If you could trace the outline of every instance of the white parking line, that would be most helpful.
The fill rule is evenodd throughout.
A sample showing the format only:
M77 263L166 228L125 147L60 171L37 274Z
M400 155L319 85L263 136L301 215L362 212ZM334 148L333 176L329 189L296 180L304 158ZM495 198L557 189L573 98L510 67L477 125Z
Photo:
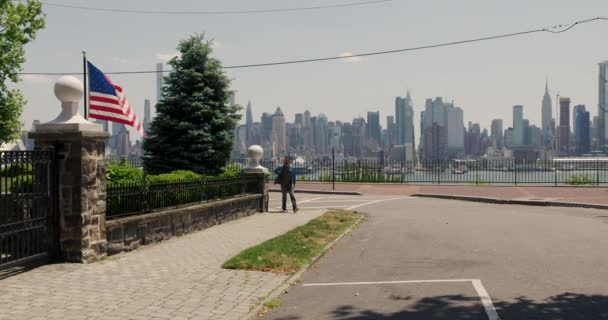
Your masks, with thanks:
M353 210L353 209L377 203L387 201L400 200L405 198L392 198L390 199L384 199L372 201L366 203L360 204L346 208L346 210Z
M475 289L481 300L489 319L492 320L500 320L500 319L489 295L482 283L480 279L476 279L472 281L472 282Z
M416 280L394 281L386 281L364 282L350 282L328 283L316 283L302 284L303 287L312 287L333 286L342 286L363 285L367 285L390 284L405 284L428 283L434 283L457 282L471 282L475 279L451 279L443 280Z
M429 283L471 282L482 303L489 320L500 320L500 319L489 295L482 283L480 279L441 279L439 280L416 280L394 281L357 282L349 282L327 283L314 283L302 284L302 287L316 287L339 286L371 285L394 284L406 284Z
M331 202L364 202L372 200L370 199L334 199L336 200L328 199L324 198L323 200L319 200L311 201L316 203Z

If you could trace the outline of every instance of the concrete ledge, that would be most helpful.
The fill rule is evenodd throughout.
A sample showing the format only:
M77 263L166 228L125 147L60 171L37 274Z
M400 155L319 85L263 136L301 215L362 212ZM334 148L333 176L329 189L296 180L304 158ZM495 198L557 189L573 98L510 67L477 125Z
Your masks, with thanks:
M363 194L362 193L351 191L343 191L325 190L321 190L299 189L295 189L294 192L297 193L318 194L340 195L355 195L360 196ZM271 192L281 192L281 190L277 188L272 188L268 190Z
M540 206L570 207L579 208L587 208L608 210L608 205L584 203L554 201L536 200L523 200L503 199L484 197L467 196L423 193L413 194L412 197L439 198L439 199L456 200L474 202L490 203L494 204L515 205Z
M200 230L229 221L252 215L259 212L260 202L264 197L260 194L256 194L188 206L162 210L150 213L113 219L105 222L108 255L116 254L125 251L130 251L140 246L153 243Z

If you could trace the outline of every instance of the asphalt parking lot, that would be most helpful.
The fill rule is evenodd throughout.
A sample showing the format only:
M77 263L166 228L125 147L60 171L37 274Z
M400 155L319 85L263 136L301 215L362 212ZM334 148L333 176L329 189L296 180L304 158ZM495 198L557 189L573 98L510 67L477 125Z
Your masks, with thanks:
M322 206L356 210L366 213L368 220L342 241L301 278L302 282L280 297L284 304L267 314L265 319L282 320L313 319L448 319L452 320L545 319L608 319L608 212L602 210L494 205L444 200L380 196L324 196L306 195L302 200L301 208ZM280 194L273 194L278 204L280 211Z

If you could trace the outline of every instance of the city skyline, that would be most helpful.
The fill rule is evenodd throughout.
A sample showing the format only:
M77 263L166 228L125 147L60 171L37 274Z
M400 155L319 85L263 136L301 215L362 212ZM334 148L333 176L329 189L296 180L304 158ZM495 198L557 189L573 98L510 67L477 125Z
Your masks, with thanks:
M27 60L24 72L78 71L81 67L80 52L85 49L90 60L108 70L153 70L156 63L166 61L174 56L178 41L195 32L204 32L215 41L215 54L226 65L282 60L292 58L318 57L429 44L524 30L536 27L560 24L594 16L608 9L608 3L600 2L580 6L564 0L514 1L507 3L492 3L476 0L465 6L453 2L435 1L409 3L398 1L366 7L310 12L241 16L236 24L217 16L206 17L204 25L195 17L162 16L163 23L157 24L159 17L125 15L126 19L113 19L113 24L102 23L117 15L46 7L47 27L34 42L26 47ZM385 115L393 111L395 96L404 96L408 87L412 91L414 105L422 106L426 98L440 96L465 108L465 122L489 123L494 118L508 119L512 105L537 106L544 79L549 78L552 98L558 93L573 98L572 105L585 104L594 116L597 111L597 63L606 59L608 44L596 39L598 29L604 28L602 23L578 27L561 35L543 34L426 51L422 53L407 53L304 65L226 71L234 80L233 89L238 91L236 101L245 107L248 98L257 105L268 109L281 106L286 117L291 118L300 110L310 109L313 113L325 112L329 118L346 120L353 115L366 116L368 111L378 111ZM51 120L58 103L51 92L55 76L26 76L19 86L28 101L23 120L27 129L33 119ZM112 75L113 79L122 84L137 114L143 114L143 101L148 98L155 104L155 74L140 75ZM205 10L288 6L294 3L267 0L262 4L237 1L230 3L215 1L205 3ZM151 10L171 9L175 4L151 1L144 4ZM111 49L95 40L111 34L119 34ZM179 3L179 7L201 10L201 3L187 0ZM540 113L529 114L530 122L540 123ZM125 7L124 3L110 0L103 5ZM126 5L132 8L144 6L140 1ZM469 14L468 5L476 7L476 15ZM419 122L419 112L414 114L414 124ZM143 30L153 36L141 37ZM74 25L87 25L87 28L74 28ZM312 28L309 23L314 17L315 24ZM73 37L64 37L68 30ZM545 14L550 6L552 15Z

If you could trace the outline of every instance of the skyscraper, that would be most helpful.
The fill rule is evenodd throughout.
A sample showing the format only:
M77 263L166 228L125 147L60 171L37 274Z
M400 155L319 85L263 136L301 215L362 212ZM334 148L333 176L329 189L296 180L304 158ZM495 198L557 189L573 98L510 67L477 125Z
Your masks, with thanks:
M344 156L346 157L350 157L354 156L354 141L353 128L352 124L348 123L344 123L342 127L342 140L344 151Z
M328 129L328 120L326 116L322 113L315 118L313 130L315 150L317 154L326 155L328 152L328 135L327 137Z
M493 146L498 150L501 150L503 147L503 120L501 119L494 119L491 123L491 137Z
M463 122L463 113L462 108L454 107L453 103L444 103L442 98L427 99L425 105L425 109L421 114L421 132L420 149L422 156L428 156L432 154L441 157L456 157L464 152L464 140L465 130ZM433 141L441 141L440 148L445 147L447 150L436 150L427 152L423 149L428 146L432 145ZM433 123L444 129L432 129L429 131L427 129L433 127ZM426 132L431 132L434 135L427 137ZM439 137L438 134L445 134L445 137ZM431 141L425 141L428 137Z
M376 147L381 145L381 135L380 120L380 116L379 111L373 112L369 111L371 112L367 112L367 133L368 145L373 143Z
M548 83L547 81L542 103L542 113L541 134L542 144L543 148L549 150L553 149L553 140L552 115L552 103L548 87Z
M465 142L464 138L465 132L463 115L463 111L460 107L456 107L452 104L444 104L446 115L447 144L449 154L454 157L456 157L461 154L464 150L465 146Z
M575 118L577 123L575 125L575 147L577 155L582 155L590 153L591 150L590 145L591 140L590 135L590 113L584 110L584 108L579 108Z
M151 120L151 104L149 99L145 99L144 104L144 120L143 124L144 132L147 134L149 131Z
M387 140L389 150L393 145L397 144L396 143L396 131L395 120L394 116L387 116Z
M283 113L280 107L278 107L272 117L272 131L273 155L276 156L283 156L287 154L287 135L285 118Z
M600 148L607 143L608 139L608 127L606 123L608 116L608 60L599 64L599 101L598 105L599 127L599 142Z
M576 142L577 126L577 119L579 112L583 112L587 110L586 109L585 105L577 105L573 107L572 118L572 133L574 134L574 138Z
M273 122L272 117L273 116L268 113L264 112L262 115L261 120L261 127L260 134L262 146L266 148L270 148L271 149L272 144L273 126Z
M570 153L570 105L570 99L565 97L560 97L559 104L560 102L560 120L558 134L559 132L559 147L558 152L560 156L568 156Z
M524 134L523 111L523 106L519 105L515 105L513 108L513 146L522 146L524 143Z
M251 144L250 140L251 134L251 128L253 121L252 109L250 100L248 102L246 108L246 124L245 122L246 129L245 127L246 133L246 144L249 145Z
M365 119L360 117L353 119L352 125L353 139L352 144L353 148L352 155L355 157L362 157L362 149L363 149L366 130L366 126Z
M309 110L305 110L303 117L303 126L302 131L304 147L307 150L312 150L313 148L314 139L312 130L311 121L311 114Z
M164 82L163 79L164 75L163 68L163 63L161 62L156 64L156 69L157 73L156 74L157 97L157 99L156 103L158 103L162 98L162 90Z
M403 145L407 143L414 143L413 107L411 96L409 91L409 89L405 98L400 97L396 97L395 102L395 144L399 145Z
M448 157L447 152L447 131L444 126L440 126L437 122L433 122L431 126L425 128L424 133L424 148L423 159L427 161L436 161L447 160Z

